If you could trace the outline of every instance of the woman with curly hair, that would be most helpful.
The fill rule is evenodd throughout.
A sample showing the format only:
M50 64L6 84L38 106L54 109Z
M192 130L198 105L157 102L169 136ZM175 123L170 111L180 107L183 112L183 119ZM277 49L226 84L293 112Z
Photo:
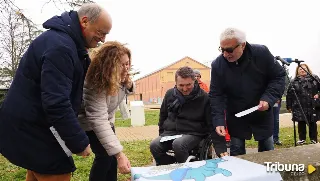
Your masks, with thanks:
M97 51L92 54L92 60L87 73L84 88L84 111L79 116L79 120L82 127L86 132L89 138L92 151L95 155L94 161L91 170L89 180L92 181L117 181L117 165L121 173L130 173L130 163L126 155L122 152L123 147L115 134L115 130L114 126L116 109L127 94L133 93L134 89L134 85L130 78L129 70L131 65L131 55L130 50L118 42L111 41L101 45Z

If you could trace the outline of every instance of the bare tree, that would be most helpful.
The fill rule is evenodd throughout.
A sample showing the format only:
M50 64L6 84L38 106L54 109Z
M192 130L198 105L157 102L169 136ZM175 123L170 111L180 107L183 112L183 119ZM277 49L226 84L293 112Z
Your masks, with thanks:
M92 3L95 1L89 0L67 0L68 5L70 5L72 7L80 7L82 4L87 3Z
M57 9L61 10L68 11L70 8L73 9L77 7L80 7L82 4L87 3L92 3L95 1L89 0L49 0L44 3L43 7L51 3L53 3ZM65 7L62 10L61 8L61 7Z
M31 20L31 19L23 14L23 10L18 7L13 0L0 0L0 4L2 8L0 10L0 75L0 86L4 86L8 87L14 77L19 64L19 62L32 40L42 32L37 28L37 27ZM64 7L64 10L68 10L80 7L82 4L95 2L91 0L49 0L42 5L44 6L52 2L60 10L62 9L58 7ZM140 72L131 68L131 72L133 76L139 74Z
M140 74L140 70L136 69L133 68L133 65L131 65L130 69L130 73L133 79L135 77L133 76Z
M0 2L3 8L0 12L0 45L1 59L2 61L0 67L0 85L7 87L9 86L14 76L19 64L19 62L28 47L30 43L41 31L37 29L36 25L23 14L20 9L16 8L12 1L4 0Z

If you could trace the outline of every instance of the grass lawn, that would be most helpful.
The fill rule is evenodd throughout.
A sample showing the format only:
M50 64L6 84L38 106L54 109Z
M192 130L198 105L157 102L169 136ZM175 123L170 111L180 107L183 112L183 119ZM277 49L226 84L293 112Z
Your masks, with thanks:
M121 142L124 147L124 151L130 161L131 166L143 166L148 165L152 163L152 158L151 154L149 150L149 145L150 141L137 141L133 142ZM0 181L25 181L26 170L18 167L8 162L4 157L0 155ZM78 169L75 171L71 180L74 181L87 181L90 171L94 156L93 158L92 154L90 157L84 158L78 156L74 156L75 163ZM126 175L118 174L118 181L125 181L131 178L131 175L129 174Z
M124 151L131 163L131 166L144 166L152 164L152 158L151 154L149 150L149 146L150 140L145 141L121 142L124 147ZM0 155L0 180L11 181L21 181L25 179L26 170L13 165L7 161L4 157ZM75 162L78 169L73 173L72 181L87 181L90 170L93 160L93 154L89 157L85 158L74 156ZM284 145L280 146L276 146L276 148L286 148L294 146L293 133L293 127L287 128L280 128L280 139ZM158 121L159 114L159 110L146 110L146 125L157 125ZM116 127L130 127L130 120L125 120L118 119L116 122ZM252 139L246 141L246 147L256 148L258 143ZM130 174L125 175L119 174L118 181L125 181L130 178ZM117 112L116 117L121 118L120 112ZM318 126L319 131L320 130L320 126ZM309 139L306 140L309 142Z
M293 127L286 127L284 128L280 128L280 134L279 132L280 139L283 145L281 146L279 146L275 145L275 148L285 148L294 147L294 136ZM257 147L257 142L252 138L251 140L247 140L246 143L246 147L258 148ZM309 134L307 130L307 137L306 142L309 143L310 143L310 140L308 136ZM298 142L298 134L297 125L296 127L296 138ZM320 130L320 125L318 125L318 130ZM318 135L318 140L320 140L319 136Z
M121 142L124 147L124 151L130 161L132 166L144 166L148 165L152 163L152 157L149 151L149 146L150 140L145 141ZM0 156L0 180L11 181L21 181L25 180L25 176L26 172L25 169L20 168L10 163L2 156ZM75 171L73 176L72 181L84 181L88 180L88 177L93 160L92 154L90 157L86 158L79 157L74 155L75 163L78 169ZM280 136L283 146L276 146L276 149L292 147L294 146L293 137L293 133L292 128L280 128ZM248 147L257 148L257 143L253 139L246 141L246 146ZM130 178L130 174L125 175L119 174L117 179L120 181L125 181ZM309 142L308 138L306 142ZM317 127L320 129L320 126Z
M145 110L145 118L146 124L144 125L156 125L158 124L159 116L159 110ZM130 119L123 120L121 116L120 111L117 111L116 113L116 117L115 126L118 127L130 127L131 125ZM285 106L281 106L280 114L281 113L287 113Z
M157 125L159 120L159 114L160 110L145 110L145 119L146 123L145 124L146 126L151 125ZM129 127L131 126L131 122L130 119L123 120L121 116L120 111L118 111L117 110L116 115L115 127Z

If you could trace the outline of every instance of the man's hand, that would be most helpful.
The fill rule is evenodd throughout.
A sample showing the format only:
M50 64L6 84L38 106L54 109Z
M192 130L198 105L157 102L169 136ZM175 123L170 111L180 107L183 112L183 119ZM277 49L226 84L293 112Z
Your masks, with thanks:
M265 111L269 109L269 105L268 102L264 101L260 101L259 106L258 104L259 109L257 110L261 111Z
M315 99L319 98L319 95L317 93L314 97Z
M221 157L225 156L229 156L229 153L227 152L223 152L225 153L221 153L220 156Z
M220 136L225 136L226 134L225 127L223 126L217 126L216 129L217 134Z
M118 163L118 168L120 172L120 173L125 174L130 173L131 169L131 167L130 163L128 159L124 153L121 152L115 155L117 159Z
M85 150L80 153L76 154L79 156L86 157L90 155L91 151L90 143L85 149Z

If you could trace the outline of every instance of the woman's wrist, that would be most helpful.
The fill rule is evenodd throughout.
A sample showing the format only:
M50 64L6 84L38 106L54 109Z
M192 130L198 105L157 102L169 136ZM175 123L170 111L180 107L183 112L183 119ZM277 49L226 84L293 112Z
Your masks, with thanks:
M133 82L132 81L128 81L125 86L126 86L126 87L129 91L133 86Z
M122 152L120 152L115 155L115 156L117 160L118 161L122 156Z

